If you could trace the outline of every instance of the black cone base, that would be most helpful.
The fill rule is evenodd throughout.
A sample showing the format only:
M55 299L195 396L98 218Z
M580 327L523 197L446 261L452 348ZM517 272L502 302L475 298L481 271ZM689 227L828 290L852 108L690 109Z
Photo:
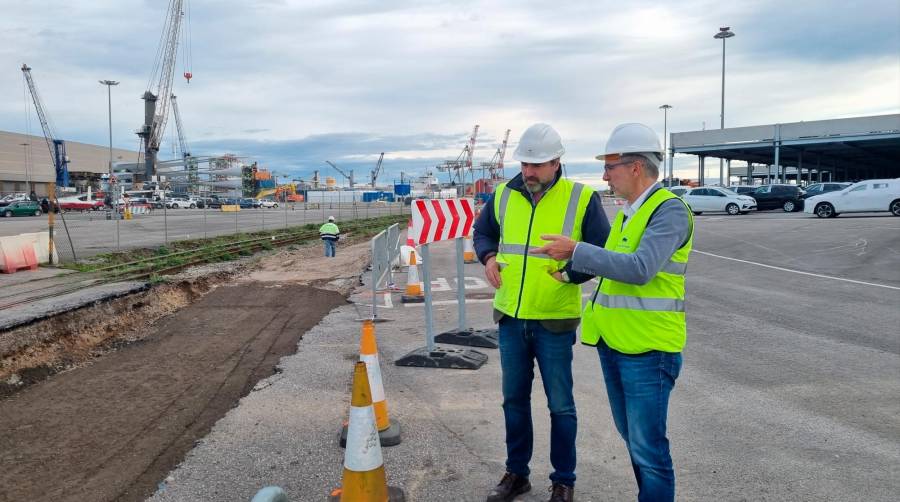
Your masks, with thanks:
M435 342L454 345L469 346L495 349L499 347L499 334L498 330L494 328L484 329L477 329L469 328L465 330L451 330L440 334L435 337Z
M485 354L472 349L464 349L445 347L436 347L433 351L428 351L426 346L415 350L395 361L395 364L399 366L406 366L432 368L459 369L478 369L488 360L488 356Z

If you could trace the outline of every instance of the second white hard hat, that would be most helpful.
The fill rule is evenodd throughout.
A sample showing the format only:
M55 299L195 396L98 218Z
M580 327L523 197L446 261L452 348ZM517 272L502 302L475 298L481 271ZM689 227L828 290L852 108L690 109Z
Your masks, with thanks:
M525 130L520 139L517 147L513 154L513 158L521 162L532 163L543 163L561 157L565 152L560 136L554 128L547 124L543 123L536 123Z
M661 160L663 152L656 134L650 127L640 123L625 123L616 127L610 135L606 144L605 153L595 156L599 160L606 160L607 156L615 155L638 154L656 154Z

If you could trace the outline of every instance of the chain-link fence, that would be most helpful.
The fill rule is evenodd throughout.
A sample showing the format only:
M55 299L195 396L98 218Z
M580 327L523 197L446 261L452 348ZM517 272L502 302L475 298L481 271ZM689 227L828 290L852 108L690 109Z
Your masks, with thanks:
M274 207L242 208L237 211L224 211L220 209L202 208L185 209L155 208L144 214L133 214L129 220L112 211L71 211L54 216L54 239L61 262L80 260L99 254L138 248L155 248L183 240L209 238L225 235L293 227L314 223L325 223L332 215L338 222L392 215L409 214L409 207L400 202L348 202L342 203L326 201L321 203L279 202ZM2 228L4 236L18 233L44 231L48 229L47 215L43 218L29 218L27 226L18 221L18 231Z

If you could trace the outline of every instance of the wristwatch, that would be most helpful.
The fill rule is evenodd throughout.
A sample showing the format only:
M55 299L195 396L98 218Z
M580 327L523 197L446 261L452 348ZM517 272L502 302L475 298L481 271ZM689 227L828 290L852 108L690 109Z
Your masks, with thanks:
M561 270L560 273L561 279L562 277L563 282L569 283L570 281L569 275L568 274L566 270Z

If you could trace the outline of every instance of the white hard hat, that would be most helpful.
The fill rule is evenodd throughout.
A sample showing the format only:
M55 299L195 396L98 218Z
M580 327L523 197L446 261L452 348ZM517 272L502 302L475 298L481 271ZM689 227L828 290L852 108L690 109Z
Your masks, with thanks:
M329 216L328 219L328 221L332 222L335 221L335 217L333 216Z
M532 163L543 163L561 157L565 152L560 136L555 129L549 125L544 123L536 123L525 130L520 139L517 147L513 154L513 158L521 162Z
M618 126L613 130L608 139L606 145L605 153L597 156L596 159L605 161L607 156L615 155L638 154L655 154L658 158L657 160L661 159L663 154L657 135L651 128L643 124L637 123L626 123Z

